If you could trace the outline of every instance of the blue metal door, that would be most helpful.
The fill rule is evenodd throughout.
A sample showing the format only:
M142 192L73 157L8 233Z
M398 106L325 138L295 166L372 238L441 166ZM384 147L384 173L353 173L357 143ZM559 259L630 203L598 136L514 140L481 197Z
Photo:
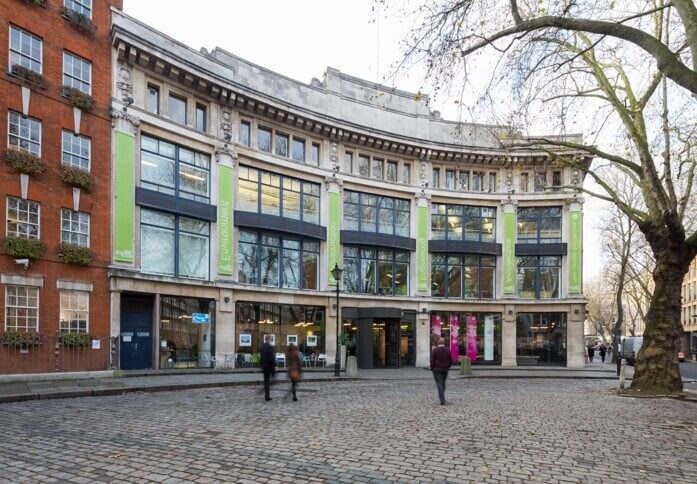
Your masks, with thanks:
M121 295L121 330L120 337L121 359L121 369L147 369L152 368L152 356L153 298L149 296L131 295Z

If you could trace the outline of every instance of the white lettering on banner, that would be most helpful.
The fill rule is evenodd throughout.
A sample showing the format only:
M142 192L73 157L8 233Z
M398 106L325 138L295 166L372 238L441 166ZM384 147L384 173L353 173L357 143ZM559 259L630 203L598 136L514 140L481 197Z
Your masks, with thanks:
M221 233L220 240L220 270L228 273L232 272L231 253L230 228L230 220L229 216L230 202L226 200L220 200L220 209L221 213L220 218L220 229Z

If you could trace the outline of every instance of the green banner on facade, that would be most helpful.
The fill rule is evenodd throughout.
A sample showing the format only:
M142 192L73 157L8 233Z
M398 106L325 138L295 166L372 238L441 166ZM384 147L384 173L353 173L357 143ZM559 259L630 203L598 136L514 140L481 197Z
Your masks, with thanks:
M115 191L114 216L114 258L115 262L134 263L134 223L135 197L135 139L133 135L117 131L115 131L115 164L114 169Z
M428 207L418 207L417 216L417 242L416 246L417 268L417 292L429 292L428 279L429 270L428 263Z
M233 170L230 166L219 165L219 179L218 193L219 193L217 222L218 222L218 273L222 275L233 276L233 226L232 222L233 216Z
M568 253L569 269L569 294L581 294L582 290L582 244L583 222L583 216L581 210L571 210L569 213L569 249Z
M341 205L340 194L335 192L329 192L328 235L327 234L328 253L328 262L327 266L328 274L328 285L336 285L336 281L331 272L339 262L340 240L340 227Z
M516 272L515 244L516 232L516 218L514 212L503 212L503 245L502 249L503 257L503 294L516 294L516 280L515 276Z

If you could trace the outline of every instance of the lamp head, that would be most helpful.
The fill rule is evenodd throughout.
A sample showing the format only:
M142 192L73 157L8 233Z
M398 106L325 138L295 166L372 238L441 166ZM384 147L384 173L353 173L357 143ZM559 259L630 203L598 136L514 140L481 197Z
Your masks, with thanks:
M338 267L338 263L335 263L335 267L330 271L332 275L336 281L340 281L343 273L343 269Z

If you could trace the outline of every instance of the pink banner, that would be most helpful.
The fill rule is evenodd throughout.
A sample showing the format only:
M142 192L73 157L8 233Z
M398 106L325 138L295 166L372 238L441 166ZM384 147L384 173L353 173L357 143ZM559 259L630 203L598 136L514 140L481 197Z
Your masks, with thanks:
M459 320L457 314L450 314L450 344L452 359L453 362L457 362L459 354L458 340L459 330Z
M432 334L436 336L436 337L440 337L442 333L441 328L442 324L440 315L434 314L433 313L431 322L432 328ZM437 344L437 340L432 342L432 346L436 346ZM436 339L435 337L434 340Z
M477 357L477 321L476 316L467 316L467 355L471 362L476 361Z

